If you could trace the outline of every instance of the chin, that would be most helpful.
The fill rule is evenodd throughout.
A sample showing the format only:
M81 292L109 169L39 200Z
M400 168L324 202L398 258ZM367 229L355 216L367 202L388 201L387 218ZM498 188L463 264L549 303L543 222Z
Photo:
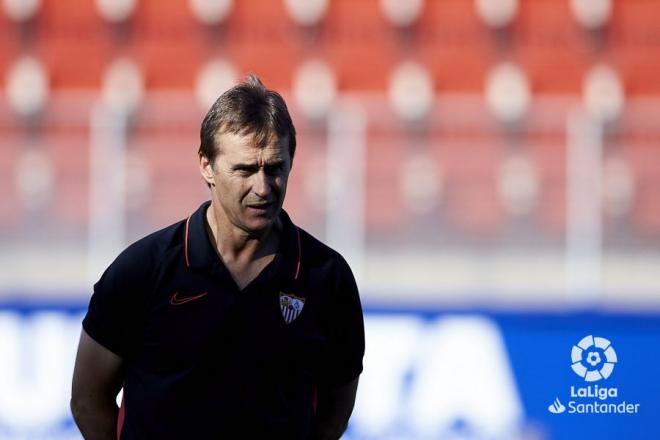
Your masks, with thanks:
M247 209L243 214L242 223L247 231L257 233L274 225L277 221L280 210L271 209L261 212L257 212Z
M264 230L270 227L274 222L275 218L269 218L263 217L265 218L252 219L244 223L247 230L251 232L259 232Z

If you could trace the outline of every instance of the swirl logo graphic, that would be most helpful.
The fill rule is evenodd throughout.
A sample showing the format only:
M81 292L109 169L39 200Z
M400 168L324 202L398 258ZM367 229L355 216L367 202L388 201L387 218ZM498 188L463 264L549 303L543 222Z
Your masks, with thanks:
M573 346L571 354L572 366L573 371L587 382L595 382L602 379L606 379L612 374L614 367L618 360L616 353L609 340L601 337L595 337L590 335L583 338L577 345Z

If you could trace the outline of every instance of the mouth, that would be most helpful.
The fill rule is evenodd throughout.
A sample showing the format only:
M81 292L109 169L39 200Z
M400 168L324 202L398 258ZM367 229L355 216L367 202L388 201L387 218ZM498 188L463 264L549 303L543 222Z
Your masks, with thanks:
M274 205L271 201L270 203L266 203L252 204L247 205L248 208L259 211L265 211L269 209Z

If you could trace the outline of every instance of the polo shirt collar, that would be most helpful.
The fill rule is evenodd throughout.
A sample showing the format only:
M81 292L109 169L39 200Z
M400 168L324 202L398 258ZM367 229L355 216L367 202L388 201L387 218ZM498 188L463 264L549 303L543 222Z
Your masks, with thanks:
M184 242L184 261L187 266L194 269L210 268L214 265L221 262L208 235L206 227L206 212L210 205L211 201L206 201L185 221ZM288 214L282 209L279 217L283 226L282 233L275 260L277 272L289 279L295 281L299 279L301 272L301 257L300 232L298 227L293 224Z
M210 240L206 228L206 212L212 201L206 201L192 214L188 218L185 223L184 240L184 262L189 268L200 269L210 267L218 258Z

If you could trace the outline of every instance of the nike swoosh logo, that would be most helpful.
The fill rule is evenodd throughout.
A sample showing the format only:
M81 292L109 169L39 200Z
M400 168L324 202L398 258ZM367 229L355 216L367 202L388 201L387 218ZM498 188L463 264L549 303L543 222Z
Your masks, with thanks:
M192 296L182 296L178 293L180 292L176 292L172 295L170 303L173 305L179 305L187 303L201 298L207 295L208 292L204 292L200 294Z

